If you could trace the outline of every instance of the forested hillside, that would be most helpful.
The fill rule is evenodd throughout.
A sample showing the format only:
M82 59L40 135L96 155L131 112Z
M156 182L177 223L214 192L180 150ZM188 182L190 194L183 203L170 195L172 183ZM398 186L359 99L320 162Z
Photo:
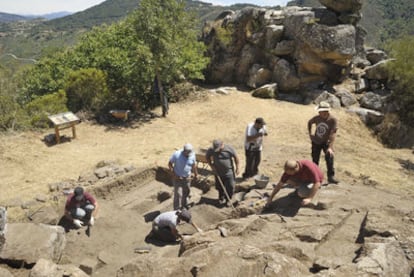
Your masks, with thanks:
M204 21L212 19L225 10L239 10L249 5L239 4L228 7L218 6L190 0L186 2L167 0L161 1L157 7L145 0L108 0L101 4L77 14L50 21L41 20L19 21L3 25L0 35L0 78L2 86L0 96L0 109L3 114L0 124L4 129L31 126L43 127L47 123L46 108L50 108L49 112L60 111L65 107L76 112L85 109L97 116L104 115L111 106L138 111L148 109L155 104L151 90L154 83L154 76L161 76L167 88L181 80L203 80L204 66L209 63L205 58L205 45L199 41L200 31ZM412 33L414 3L400 1L370 0L363 3L361 24L368 30L366 45L380 46L391 50L392 56L401 55L399 62L414 60L405 56L410 55L404 47L405 43L397 44L387 43L391 39L398 38L403 35ZM407 122L413 122L414 114L410 113L414 100L414 94L410 93L412 84L410 74L401 75L408 71L400 72L394 69L393 79L400 81L398 99L399 105L398 109ZM319 1L313 0L291 1L288 5L320 6ZM173 6L179 3L180 7L177 11L182 15L170 14L167 20L166 2ZM152 17L147 19L147 14L142 12L144 3L151 6ZM32 69L19 72L21 66L31 67L31 63L36 60ZM399 64L394 68L412 68L410 62L405 65ZM186 19L179 26L177 17ZM173 99L179 97L172 92L169 96ZM177 40L177 30L181 33L182 37Z
M138 7L140 0L108 0L100 4L80 12L68 16L47 21L45 20L27 20L15 21L8 23L0 23L0 54L3 53L11 52L18 56L36 58L57 51L63 47L73 45L80 35L96 26L104 24L110 24L119 21L124 18ZM239 4L228 7L222 6L214 6L210 4L198 1L187 0L186 5L187 9L195 12L198 16L200 24L198 27L201 31L201 23L207 20L212 20L223 11L227 9L237 10L252 5L246 4Z
M363 5L361 10L362 16L360 23L367 31L366 44L370 46L382 48L386 46L387 41L406 35L410 35L414 34L414 1L395 0L391 1L387 0L367 0L362 1ZM296 0L288 2L288 5L293 5L315 7L322 6L318 0Z

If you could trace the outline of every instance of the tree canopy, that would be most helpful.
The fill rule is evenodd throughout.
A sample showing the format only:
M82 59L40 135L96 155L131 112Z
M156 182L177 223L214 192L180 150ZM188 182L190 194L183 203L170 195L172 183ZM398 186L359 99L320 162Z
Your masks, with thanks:
M391 79L395 82L394 93L394 98L399 104L399 114L401 119L406 123L414 128L414 46L414 36L408 36L391 42L388 47L389 47L390 56L396 59L393 63L389 63L388 68Z
M21 103L27 103L39 97L62 90L66 90L67 101L71 108L90 110L95 113L106 112L110 109L146 109L152 106L152 95L151 88L157 70L163 83L171 85L183 79L203 79L202 71L209 61L204 55L205 46L197 37L197 19L191 11L186 10L184 2L177 0L142 0L138 9L121 22L107 26L98 27L87 33L71 48L43 57L30 69L25 72L21 86ZM106 82L105 86L97 86L97 80ZM81 101L83 96L88 101ZM90 77L80 77L85 74ZM97 90L91 93L87 90Z

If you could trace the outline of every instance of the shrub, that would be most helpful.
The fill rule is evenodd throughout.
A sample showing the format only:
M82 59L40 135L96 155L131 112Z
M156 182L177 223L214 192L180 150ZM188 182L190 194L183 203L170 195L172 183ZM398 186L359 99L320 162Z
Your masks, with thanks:
M391 56L396 60L393 62L388 64L387 68L389 72L390 79L395 83L394 92L393 96L400 108L398 113L402 121L414 128L414 46L414 36L408 36L401 39L391 42L388 48Z
M48 117L50 115L59 113L67 111L66 103L67 101L66 95L63 90L59 90L58 92L38 97L29 103L25 105L24 109L27 115L27 119L30 126L38 128L45 128L49 127L50 123Z
M14 129L14 128L16 124L16 117L20 110L20 106L15 102L14 98L10 95L1 95L0 93L0 130Z
M65 85L65 89L68 101L67 106L73 113L81 110L90 111L96 113L102 110L105 105L105 100L108 96L108 89L106 83L106 76L104 72L100 70L92 68L82 69L70 73Z

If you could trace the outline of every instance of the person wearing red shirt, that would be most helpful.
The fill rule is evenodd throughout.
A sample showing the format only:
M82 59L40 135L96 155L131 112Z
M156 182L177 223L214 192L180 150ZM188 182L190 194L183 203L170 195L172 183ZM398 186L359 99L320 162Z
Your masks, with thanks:
M87 192L84 192L84 189L81 187L75 187L73 194L69 195L66 202L65 209L65 217L69 220L78 228L83 227L81 226L87 225L92 226L98 210L98 204L96 200L92 195Z
M323 178L323 173L320 168L316 164L311 161L307 160L289 160L285 162L284 168L284 172L279 181L275 186L270 196L267 201L267 205L270 205L274 196L278 193L280 189L286 185L289 185L296 188L296 192L299 197L302 198L302 205L304 206L310 204L313 198L316 194L321 185Z

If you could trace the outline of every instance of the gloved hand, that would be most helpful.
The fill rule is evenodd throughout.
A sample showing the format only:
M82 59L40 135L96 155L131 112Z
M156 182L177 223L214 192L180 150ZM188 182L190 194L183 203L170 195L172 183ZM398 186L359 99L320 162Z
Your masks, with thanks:
M77 228L81 228L83 226L83 222L82 221L78 219L75 219L74 218L73 223Z
M93 226L94 224L94 218L92 215L91 217L88 224L89 226Z

